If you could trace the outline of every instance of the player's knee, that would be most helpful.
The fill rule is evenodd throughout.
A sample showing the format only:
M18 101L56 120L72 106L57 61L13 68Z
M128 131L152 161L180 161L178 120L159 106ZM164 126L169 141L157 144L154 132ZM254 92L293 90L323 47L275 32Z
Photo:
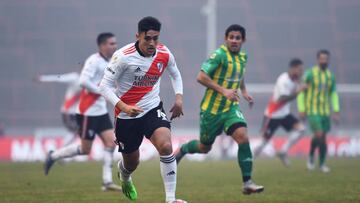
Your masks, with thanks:
M158 151L160 155L168 155L172 153L173 152L172 147L172 146L171 142L165 142L163 143L159 146L159 147Z
M239 144L243 143L248 142L247 129L243 127L239 127L241 128L237 128L232 134L233 139Z
M248 136L246 134L243 134L239 135L235 137L235 141L239 144L249 142ZM268 140L272 137L270 135L268 138L265 139Z
M200 143L199 148L202 154L203 153L208 153L212 148L212 146L210 145L205 145L201 144Z

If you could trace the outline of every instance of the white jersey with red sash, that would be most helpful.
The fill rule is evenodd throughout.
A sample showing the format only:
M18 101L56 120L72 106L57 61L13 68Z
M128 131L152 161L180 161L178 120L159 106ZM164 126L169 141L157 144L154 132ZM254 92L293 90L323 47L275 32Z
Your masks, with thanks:
M183 90L181 76L176 64L174 57L169 50L165 46L161 44L156 47L156 53L150 57L144 57L136 47L136 43L132 43L127 45L115 52L111 60L101 83L102 94L115 106L118 102L120 100L129 105L136 105L145 111L136 117L137 118L141 117L152 109L158 106L160 102L160 97L159 97L161 77L165 70L169 71L175 93L182 94ZM132 119L126 113L122 112L118 109L115 109L115 114L118 118L125 119Z
M282 118L290 114L290 102L280 102L278 101L281 96L288 96L295 93L298 84L291 80L288 73L284 71L278 78L275 85L273 92L273 94L269 102L265 111L265 116L269 118L275 118L273 119Z
M80 95L80 99L78 107L76 113L81 115L90 116L99 116L108 113L105 98L100 95L99 84L104 74L104 71L108 65L108 61L99 53L95 53L88 58L85 62L83 69L80 75L80 84L83 88Z

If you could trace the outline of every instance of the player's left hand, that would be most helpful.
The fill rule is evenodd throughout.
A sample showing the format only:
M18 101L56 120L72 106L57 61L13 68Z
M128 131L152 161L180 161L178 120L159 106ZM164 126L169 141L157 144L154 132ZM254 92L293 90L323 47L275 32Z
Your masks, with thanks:
M340 113L339 112L335 112L332 114L332 118L335 124L338 125L340 124Z
M253 97L246 92L242 92L242 95L244 98L249 104L249 108L251 109L252 108L254 104L254 100Z
M183 109L182 105L183 107L182 95L177 94L176 96L176 100L174 105L170 110L170 111L172 114L170 120L174 120L172 119L177 118L185 114L183 113Z

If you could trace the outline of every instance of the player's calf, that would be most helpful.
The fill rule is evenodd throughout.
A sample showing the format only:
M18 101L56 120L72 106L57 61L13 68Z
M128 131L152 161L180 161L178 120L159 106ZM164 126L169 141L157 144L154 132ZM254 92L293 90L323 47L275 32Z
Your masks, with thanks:
M205 145L201 143L197 140L193 140L189 142L184 144L179 148L175 151L176 162L179 163L180 161L187 153L192 154L197 153L201 153L205 154L209 152L211 150L212 146L213 145Z

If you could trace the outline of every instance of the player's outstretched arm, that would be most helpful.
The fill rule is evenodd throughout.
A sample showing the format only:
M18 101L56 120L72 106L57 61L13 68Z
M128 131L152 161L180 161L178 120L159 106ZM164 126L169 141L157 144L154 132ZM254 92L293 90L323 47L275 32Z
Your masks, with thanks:
M55 74L39 75L37 78L38 81L41 82L50 82L67 83L71 83L76 82L79 78L79 74L76 72L69 72L71 73L59 74Z

